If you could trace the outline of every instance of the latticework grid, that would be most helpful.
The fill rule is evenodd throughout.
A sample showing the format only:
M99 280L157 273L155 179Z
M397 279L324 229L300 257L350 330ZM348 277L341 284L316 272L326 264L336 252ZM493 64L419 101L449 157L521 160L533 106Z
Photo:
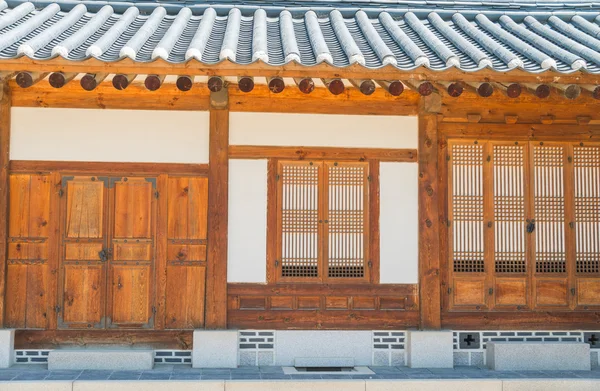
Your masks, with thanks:
M283 164L281 176L282 185L281 204L281 231L282 235L281 276L286 277L314 278L319 276L319 245L318 241L319 227L319 201L318 197L320 170L320 166L309 162Z
M524 168L525 154L525 147L520 145L493 145L493 194L494 216L494 256L495 272L500 273L526 273L525 210Z
M600 272L600 172L600 146L575 146L573 159L574 167L574 184L576 232L576 265L577 273L587 274Z
M564 146L533 146L534 205L535 219L535 251L536 273L562 273L566 272L565 234L564 229L565 210L564 187Z
M452 184L451 203L453 219L452 225L453 233L453 271L463 273L484 272L484 237L483 218L484 214L483 205L483 145L475 143L469 144L452 144Z
M368 167L366 163L351 164L347 163L327 164L328 219L328 278L363 278L365 273L365 245L364 241L365 227L365 207Z

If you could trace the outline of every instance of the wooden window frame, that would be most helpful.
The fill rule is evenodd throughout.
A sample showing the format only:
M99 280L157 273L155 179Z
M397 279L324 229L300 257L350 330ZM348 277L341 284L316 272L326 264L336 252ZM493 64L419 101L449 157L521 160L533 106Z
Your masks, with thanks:
M319 277L313 278L283 277L279 276L281 268L277 265L281 247L280 184L277 179L281 162L292 162L304 159L295 160L287 158L268 158L267 225L267 283L284 284L372 284L379 284L379 239L379 159L366 161L366 168L368 177L364 215L364 244L365 260L364 277L356 278L328 277L326 270L328 262L323 255L319 261ZM323 165L324 171L326 162L357 163L355 159L337 159L333 158L314 159L310 160ZM327 186L319 179L319 197L323 199L323 192L322 187ZM319 241L326 234L319 232ZM325 250L321 244L320 253L324 254ZM319 213L325 212L321 206ZM361 162L366 160L360 159Z

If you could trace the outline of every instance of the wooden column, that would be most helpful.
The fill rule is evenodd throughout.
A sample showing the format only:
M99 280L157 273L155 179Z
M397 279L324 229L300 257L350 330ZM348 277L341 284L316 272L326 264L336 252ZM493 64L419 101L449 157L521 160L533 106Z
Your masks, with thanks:
M10 140L11 108L11 94L7 83L4 80L0 85L0 328L4 327L5 297L6 278L7 266L6 260L7 256L6 250L7 246L8 222L8 189L9 181L8 170L9 162Z
M441 99L439 94L435 93L421 98L418 123L419 131L418 157L419 171L419 261L420 329L441 329L440 260L440 251L439 238L441 225L438 210L438 157L437 114L441 109Z
M205 325L206 329L223 329L227 327L227 249L228 227L228 173L229 123L228 90L225 88L217 92L210 92L210 132L209 149L208 196L207 276L206 293Z

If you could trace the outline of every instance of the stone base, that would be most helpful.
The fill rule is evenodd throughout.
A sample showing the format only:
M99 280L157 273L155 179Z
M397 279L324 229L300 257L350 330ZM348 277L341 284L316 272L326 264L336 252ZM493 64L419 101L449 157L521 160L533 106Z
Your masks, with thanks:
M488 367L493 370L591 370L590 353L590 347L587 343L571 342L488 342L486 349L486 357Z
M237 330L195 330L193 334L192 366L195 368L236 368L238 364L238 334Z
M15 332L14 329L0 329L0 368L8 368L13 365L14 361L14 336Z
M452 331L422 331L408 330L406 339L407 359L407 365L411 368L453 368L453 335Z
M154 357L153 350L114 350L104 349L100 350L84 349L58 349L50 352L48 356L48 369L51 370L148 370L152 369L154 365L153 360Z

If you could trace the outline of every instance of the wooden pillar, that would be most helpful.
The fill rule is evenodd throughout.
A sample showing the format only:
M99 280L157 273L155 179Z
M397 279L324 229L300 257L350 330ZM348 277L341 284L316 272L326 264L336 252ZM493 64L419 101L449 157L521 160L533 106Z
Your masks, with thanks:
M8 171L10 147L11 102L11 97L10 90L6 81L3 81L0 85L0 328L4 327L5 297L7 262L7 252L8 218L8 192L9 178Z
M228 172L229 124L228 91L226 87L221 90L210 94L210 124L208 190L207 280L206 287L205 328L210 329L223 329L227 327L227 272L228 218Z
M437 129L438 113L441 108L441 98L439 94L435 93L429 96L422 97L420 102L418 123L419 131L418 154L419 174L419 188L418 192L419 202L419 263L420 329L441 329L440 247L439 243L440 227L440 220L438 210L438 140Z

